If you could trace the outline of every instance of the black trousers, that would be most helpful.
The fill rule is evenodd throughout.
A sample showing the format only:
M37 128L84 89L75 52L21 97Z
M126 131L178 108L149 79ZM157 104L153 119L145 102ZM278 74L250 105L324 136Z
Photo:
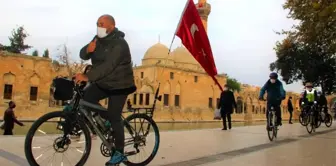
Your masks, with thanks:
M92 84L86 89L83 100L90 102L90 103L99 104L99 101L103 99L108 98L108 110L107 114L102 117L108 116L107 117L110 122L114 132L113 132L115 140L115 144L116 150L117 150L122 153L123 153L124 149L124 142L125 138L124 131L123 121L121 117L122 111L126 101L128 95L126 94L118 93L114 93L110 91L99 88L96 84Z
M267 107L266 118L268 121L268 117L269 111L271 108L272 107L273 107L276 113L277 119L277 123L280 124L282 120L281 114L281 110L280 105L282 103L273 103L267 102ZM267 123L266 123L267 125L269 124Z
M293 110L288 110L288 111L290 115L289 119L289 123L293 122L292 121Z
M13 133L12 129L5 129L4 132L3 136L4 135L13 135Z
M227 129L226 118L228 121L228 126L230 130L232 126L231 121L231 114L229 113L224 113L222 114L223 128L226 129Z

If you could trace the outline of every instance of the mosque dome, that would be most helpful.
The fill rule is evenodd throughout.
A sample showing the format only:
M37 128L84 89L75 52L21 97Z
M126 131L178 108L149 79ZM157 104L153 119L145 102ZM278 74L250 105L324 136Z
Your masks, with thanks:
M175 62L178 63L191 64L195 65L199 65L199 63L197 61L185 47L180 47L176 48L172 53L172 56Z
M172 66L170 65L174 65L173 57L169 55L168 54L168 47L160 43L157 43L149 48L145 53L145 54L142 60L142 65L159 65L157 64Z
M168 47L160 43L156 43L158 44L155 44L148 49L145 53L144 58L143 56L143 60L150 59L166 59L168 55L168 51L169 51Z

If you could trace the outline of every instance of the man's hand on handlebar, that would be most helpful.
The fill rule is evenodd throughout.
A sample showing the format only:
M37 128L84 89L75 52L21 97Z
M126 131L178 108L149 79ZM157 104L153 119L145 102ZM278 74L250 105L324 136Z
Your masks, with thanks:
M266 101L263 97L259 97L259 100L262 101Z
M85 75L81 73L77 73L74 77L74 80L76 84L80 84L82 82L88 82L88 77Z

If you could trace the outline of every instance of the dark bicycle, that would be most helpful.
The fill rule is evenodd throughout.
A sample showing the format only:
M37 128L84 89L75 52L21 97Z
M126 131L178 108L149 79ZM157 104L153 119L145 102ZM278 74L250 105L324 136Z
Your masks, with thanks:
M308 122L308 116L309 118L307 111L306 110L302 108L302 110L299 116L299 121L302 126L307 126Z
M305 108L308 112L308 116L306 128L308 133L310 134L315 131L318 126L318 122L316 120L316 111L319 111L317 110L317 106L318 105L314 104L310 106L305 106Z
M62 78L54 78L55 88L55 94L59 93L58 88L66 88L65 84L71 87L73 93L67 94L73 98L70 103L71 107L70 111L58 111L47 113L35 121L27 133L24 147L26 158L31 166L56 165L67 166L83 166L86 162L90 154L92 142L89 129L93 130L101 140L101 152L103 156L110 157L115 150L113 132L109 122L105 118L104 114L107 110L102 106L86 102L82 100L83 94L86 86L85 84L75 85L73 81ZM122 116L125 129L125 154L129 160L124 162L125 165L134 166L143 166L149 164L154 158L158 152L160 140L159 130L153 119L153 113L155 109L155 105L157 100L161 101L161 96L158 95L160 84L156 91L153 106L150 108L133 108L124 113L129 115L125 118ZM150 151L145 158L138 161L133 161L143 155L139 154L147 147L152 147ZM33 145L34 141L43 145ZM66 97L61 100L69 100ZM47 156L47 153L51 153L51 156ZM39 149L42 152L38 153ZM49 143L50 145L45 145Z
M326 127L331 127L333 119L331 115L332 114L330 114L326 111L325 113L323 110L328 108L326 107L319 107L319 121L318 126L322 125L321 124L321 123L325 123Z
M270 141L273 141L277 136L278 128L276 112L273 106L272 105L269 111L268 110L268 115L267 124L269 129L267 130L268 132L268 137Z

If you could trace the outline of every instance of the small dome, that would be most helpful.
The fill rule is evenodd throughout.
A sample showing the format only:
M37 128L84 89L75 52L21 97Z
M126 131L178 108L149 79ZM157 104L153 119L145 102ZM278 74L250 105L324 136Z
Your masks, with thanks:
M175 62L178 63L183 63L199 65L199 63L197 61L189 51L184 47L180 47L176 48L172 53L172 57L173 56Z
M169 49L168 48L168 47L160 43L158 43L154 45L149 48L146 52L143 58L144 60L147 59L163 59L167 58Z

